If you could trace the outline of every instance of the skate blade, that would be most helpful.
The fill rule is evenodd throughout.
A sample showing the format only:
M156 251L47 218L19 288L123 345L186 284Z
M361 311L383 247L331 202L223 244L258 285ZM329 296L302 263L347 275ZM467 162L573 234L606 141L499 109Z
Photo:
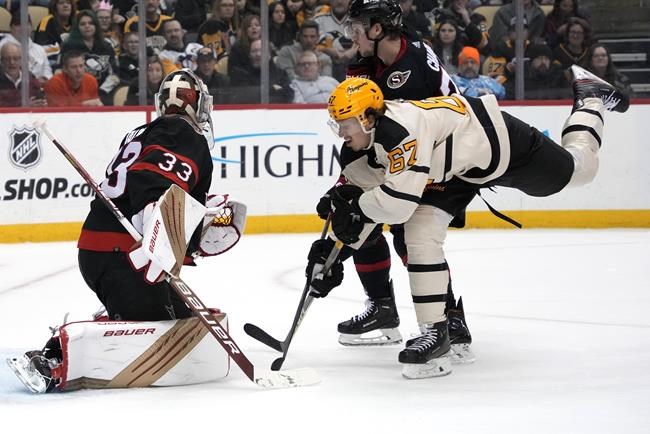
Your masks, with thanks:
M452 366L450 353L447 354L431 360L424 364L417 364L403 363L402 375L408 379L419 379L436 377L440 377L448 375L452 372Z
M381 346L401 344L402 338L401 334L397 328L392 328L390 329L381 329L361 334L347 334L341 333L338 340L341 345L348 346ZM378 331L380 334L376 335Z
M471 364L475 362L475 356L470 347L470 344L451 344L451 358L452 364Z
M41 394L46 392L47 388L47 383L44 377L32 368L29 359L25 355L15 358L11 358L5 359L8 365L18 378L29 391L36 394Z

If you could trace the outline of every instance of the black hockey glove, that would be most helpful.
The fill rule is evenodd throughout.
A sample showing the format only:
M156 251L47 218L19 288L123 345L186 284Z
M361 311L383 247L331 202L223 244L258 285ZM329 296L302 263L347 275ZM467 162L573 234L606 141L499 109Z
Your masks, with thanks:
M320 199L316 207L317 214L321 219L326 220L329 215L332 211L332 205L331 194L335 187L333 187L325 193Z
M344 276L344 268L341 260L337 258L332 265L327 275L323 276L322 271L327 258L334 247L334 241L328 238L315 241L312 245L308 255L308 264L306 270L306 277L311 278L310 295L316 298L322 298L328 295L331 290L341 284Z
M358 241L361 233L364 227L364 223L372 223L372 220L365 216L361 210L358 201L363 192L361 188L351 185L344 185L334 189L331 194L334 207L332 222L332 228L337 238L346 244L352 244Z

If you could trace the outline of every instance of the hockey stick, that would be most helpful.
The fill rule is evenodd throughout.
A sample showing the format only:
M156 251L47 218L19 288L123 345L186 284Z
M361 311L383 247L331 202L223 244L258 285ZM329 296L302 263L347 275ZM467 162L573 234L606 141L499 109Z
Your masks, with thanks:
M290 344L296 331L302 322L307 311L315 298L309 294L312 279L308 277L297 308L292 325L284 341L280 341L274 338L256 325L248 323L244 325L244 330L248 335L270 347L278 351L283 353L282 356L274 360L271 365L271 371L279 371L286 358ZM344 244L338 240L327 258L321 273L325 276L338 256ZM325 238L331 217L331 214L326 221L323 231L321 235L321 239Z
M179 277L165 272L167 281L198 318L250 380L261 387L272 388L293 387L314 384L320 381L316 372L312 369L306 368L280 372L265 371L257 372L252 364L228 333L213 316L209 310L189 286ZM141 235L105 193L69 150L53 136L43 121L36 121L33 126L45 134L88 184L102 202L117 219L137 243L142 239Z

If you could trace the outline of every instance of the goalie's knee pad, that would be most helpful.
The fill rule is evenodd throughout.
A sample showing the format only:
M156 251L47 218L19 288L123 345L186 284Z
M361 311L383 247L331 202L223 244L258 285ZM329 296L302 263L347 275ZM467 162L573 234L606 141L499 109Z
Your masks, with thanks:
M63 360L57 372L60 377L57 388L61 390L74 390L86 388L119 388L157 386L172 386L201 383L216 380L227 376L229 369L229 356L210 334L198 318L194 317L180 320L137 322L96 321L74 322L60 327L59 334L63 355ZM224 313L215 314L221 325L227 328L227 318Z

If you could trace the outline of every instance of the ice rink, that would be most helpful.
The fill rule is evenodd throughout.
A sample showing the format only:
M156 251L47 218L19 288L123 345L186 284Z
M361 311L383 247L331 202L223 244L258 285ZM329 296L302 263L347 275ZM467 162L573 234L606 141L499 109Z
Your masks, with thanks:
M650 230L468 230L450 232L446 247L456 294L463 296L477 362L456 367L448 377L419 380L404 380L396 357L403 345L375 348L349 348L337 344L336 324L363 310L362 291L350 260L346 265L346 281L325 300L316 300L291 345L285 368L314 367L323 381L312 387L266 391L250 383L233 362L229 377L219 382L185 387L73 392L44 395L29 394L5 364L3 359L41 346L49 336L48 325L58 325L67 311L71 320L86 319L100 305L91 291L85 287L77 268L75 243L0 245L0 358L0 431L83 433L93 432L330 433L650 433ZM304 280L303 270L309 245L319 234L247 235L231 253L201 261L199 267L183 269L182 276L208 305L221 308L230 315L230 332L255 365L266 369L279 354L248 337L241 328L245 322L255 323L282 340L290 326ZM417 331L405 269L393 258L393 275L404 337Z

